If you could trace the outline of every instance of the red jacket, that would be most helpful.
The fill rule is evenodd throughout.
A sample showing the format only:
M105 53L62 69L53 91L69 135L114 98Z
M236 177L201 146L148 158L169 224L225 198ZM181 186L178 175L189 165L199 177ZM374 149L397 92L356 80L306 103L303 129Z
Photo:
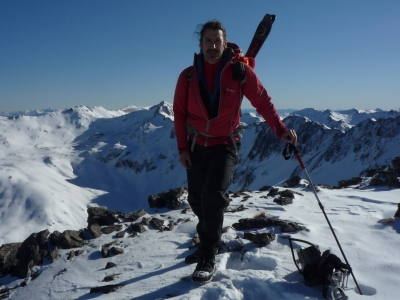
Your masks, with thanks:
M183 70L178 79L174 97L173 109L174 113L174 124L177 138L179 154L189 150L186 123L188 123L201 132L215 137L209 137L199 134L195 142L200 145L207 146L219 144L232 144L232 140L228 135L234 132L236 128L240 125L240 108L243 95L247 98L265 120L271 129L279 138L287 129L281 120L267 92L259 80L252 68L245 66L246 80L242 83L232 79L232 62L236 59L234 58L223 67L220 80L220 99L218 116L211 119L210 118L202 100L199 89L199 80L196 69L196 64ZM197 54L195 54L195 63ZM188 76L192 78L189 81Z

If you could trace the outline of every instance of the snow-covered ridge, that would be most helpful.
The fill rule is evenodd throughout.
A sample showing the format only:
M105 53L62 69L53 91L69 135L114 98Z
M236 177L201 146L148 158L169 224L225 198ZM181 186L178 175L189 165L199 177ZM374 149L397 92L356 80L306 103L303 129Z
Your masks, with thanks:
M87 205L107 205L111 209L123 211L142 206L149 194L154 194L186 184L185 173L179 164L173 121L172 103L161 102L157 105L145 107L131 106L112 112L100 107L79 106L64 110L43 110L0 117L0 191L2 204L0 208L1 221L5 226L0 227L0 242L8 242L28 236L30 226L63 230L66 225L81 229L85 219ZM336 185L339 180L356 176L366 169L389 163L391 159L398 155L400 112L379 110L363 111L353 109L344 113L306 109L283 116L287 126L296 129L299 135L298 147L310 173L317 183ZM295 160L284 161L281 154L284 144L276 139L259 116L252 112L244 112L242 121L245 127L240 154L241 158L235 171L232 189L258 189L265 185L274 185L284 181L291 175L302 173ZM50 208L52 203L65 203L66 199L77 203L72 211L70 206L61 213ZM8 226L16 227L15 231L9 233ZM29 226L18 226L21 222ZM19 212L12 215L11 211Z

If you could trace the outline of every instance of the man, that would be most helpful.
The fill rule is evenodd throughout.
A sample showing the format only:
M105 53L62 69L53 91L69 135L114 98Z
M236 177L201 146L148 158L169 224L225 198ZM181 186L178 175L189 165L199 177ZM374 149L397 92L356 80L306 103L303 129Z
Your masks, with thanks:
M200 240L200 246L195 258L198 262L192 277L192 281L201 283L209 281L215 271L215 257L221 242L224 208L228 206L229 201L225 194L233 178L234 167L238 160L238 151L240 147L240 137L238 130L240 123L240 104L244 95L263 117L273 132L284 142L296 144L297 138L295 130L288 130L281 121L269 96L251 67L243 64L245 78L238 80L233 67L237 64L241 64L232 49L227 47L227 37L225 28L217 19L201 25L199 33L200 54L195 54L193 66L186 69L179 76L175 92L173 108L174 112L174 125L176 131L180 163L187 170L188 190L188 201L193 211L198 218L197 230Z

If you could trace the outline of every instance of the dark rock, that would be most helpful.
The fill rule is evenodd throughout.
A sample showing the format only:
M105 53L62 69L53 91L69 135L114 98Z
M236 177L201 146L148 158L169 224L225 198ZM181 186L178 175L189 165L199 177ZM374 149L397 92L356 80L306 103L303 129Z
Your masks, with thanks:
M115 284L113 285L109 285L92 288L90 290L90 294L94 293L98 293L107 294L113 292L114 292L119 289L123 287L123 285L119 284Z
M37 271L31 275L31 281L35 280L35 279L41 275L41 272L39 271Z
M8 244L3 244L0 248L0 270L1 270L3 274L7 274L14 273L16 272L16 268L18 264L17 253L22 243L10 243Z
M346 180L342 180L338 182L338 187L341 188L345 188L351 185L356 185L361 183L362 182L362 178L360 177L353 177L353 178Z
M71 230L67 230L62 233L55 231L51 234L49 239L52 245L65 249L68 249L81 247L84 245L84 241L81 237L79 231Z
M271 186L263 186L263 187L258 190L260 191L267 191L271 189Z
M374 169L367 169L361 172L361 176L371 177L371 181L370 181L369 185L374 186L387 186L393 188L400 188L400 157L395 157L388 165L384 165L378 168Z
M31 234L26 240L21 243L17 243L5 244L0 247L0 269L3 274L10 274L14 276L17 276L22 279L30 276L32 268L43 263L45 257L51 258L52 262L58 257L58 249L49 245L48 238L50 234L47 229L40 232Z
M59 250L57 246L55 246L50 253L50 255L49 255L52 262L54 262L59 256Z
M384 183L389 187L391 187L400 188L400 183L399 179L400 175L396 173L388 172L385 174L384 175Z
M116 264L112 262L108 262L106 265L105 269L109 269L118 266Z
M293 199L288 197L284 197L280 196L280 197L274 199L273 202L274 202L278 204L283 206L286 205L291 204L293 203Z
M143 210L137 211L139 212L134 212L126 214L122 214L124 215L122 217L128 221L134 222L135 221L141 217L147 214L147 212L142 209Z
M372 186L382 186L384 183L384 181L379 178L373 177L371 180L369 185Z
M278 226L281 228L281 232L294 232L303 230L307 230L307 228L297 223L279 219L272 218L268 218L264 216L259 216L261 217L251 218L241 219L237 222L231 226L237 230L246 230L254 228L265 228L271 226Z
M112 281L114 280L116 276L120 275L120 272L119 274L115 274L107 276L103 279L103 281L108 282Z
M280 192L279 191L279 195L282 197L291 198L289 199L294 199L295 197L293 192L289 190L284 190Z
M101 232L104 234L109 234L115 231L118 231L122 229L122 225L113 225L109 226L101 228Z
M143 217L141 221L141 224L148 226L150 225L150 222L151 218L147 218Z
M163 192L159 194L149 196L148 199L149 206L152 208L159 208L166 207L170 209L176 209L183 205L183 204L185 200L183 196L187 193L187 189L184 187L179 187L181 188L171 189L167 192Z
M241 201L242 202L246 201L252 197L248 195L246 195L246 197L245 195Z
M122 248L116 247L112 247L110 250L113 255L119 255L124 253L124 250Z
M266 195L269 196L274 197L278 195L279 191L279 189L277 188L271 188L268 194Z
M85 229L80 230L80 236L83 240L87 241L92 239L95 238L93 234L88 228L83 228Z
M191 211L191 208L189 207L186 208L181 211L182 214L185 214L189 211Z
M118 215L122 213L120 213L109 210L105 208L99 207L90 207L87 209L88 215L88 226L96 224L100 226L105 226L112 225L117 222L119 222Z
M116 243L114 242L110 242L112 243L109 243L102 245L101 249L101 253L103 257L104 258L109 257L110 253L109 254L110 246L111 246Z
M263 246L269 245L271 241L275 240L275 234L269 233L257 233L259 234L251 233L244 233L244 239L245 239L249 240L258 245Z
M146 230L143 225L144 224L138 223L134 223L133 225L132 223L129 229L135 232L137 232L142 233L146 231Z
M164 226L164 220L152 217L150 221L150 225L154 227L154 228L159 230L162 231L165 229Z
M89 228L88 228L90 232L93 236L94 238L98 238L100 237L102 233L101 232L101 227L99 225L95 224L91 225L89 225Z
M296 175L297 176L291 176L286 182L286 186L289 187L294 187L299 185L301 181L301 177Z
M117 233L116 232L116 237L119 238L123 238L124 237L126 232L125 231L121 231Z
M67 273L67 268L65 268L63 269L56 274L55 276L59 276L65 273L66 271Z
M11 274L17 276L22 279L30 276L31 270L34 266L39 265L43 263L43 258L49 254L47 240L50 233L47 229L40 232L31 234L21 245L18 249L16 256L18 262L16 270Z
M296 232L302 230L303 230L304 227L300 226L299 225L294 223L291 223L287 222L289 223L282 223L280 226L282 234L283 233L289 233Z
M67 258L67 260L71 260L74 256L75 258L75 251L71 250Z
M71 260L74 256L75 257L79 256L84 253L84 251L82 250L71 250L68 256L67 260Z

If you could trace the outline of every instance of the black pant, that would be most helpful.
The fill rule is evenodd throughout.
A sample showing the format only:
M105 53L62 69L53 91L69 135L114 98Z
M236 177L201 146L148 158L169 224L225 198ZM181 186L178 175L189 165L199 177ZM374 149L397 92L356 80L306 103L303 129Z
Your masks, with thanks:
M201 241L200 250L200 254L204 257L213 259L218 250L221 240L224 210L229 204L229 200L225 193L233 179L234 167L238 160L238 156L233 146L223 145L219 145L204 147L196 145L191 155L192 168L187 170L188 186L188 201L193 211L197 216L199 221L196 228Z

